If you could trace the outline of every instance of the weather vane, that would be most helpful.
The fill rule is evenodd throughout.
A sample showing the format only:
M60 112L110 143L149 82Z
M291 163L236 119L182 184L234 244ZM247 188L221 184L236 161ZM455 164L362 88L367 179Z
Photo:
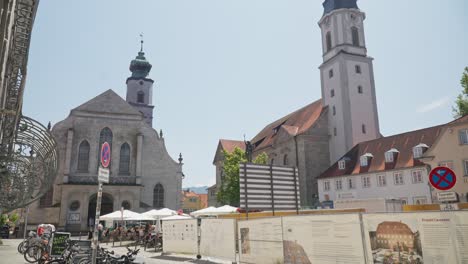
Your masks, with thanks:
M143 52L143 44L144 42L143 37L143 33L140 33L141 42L140 40L141 44L141 52Z

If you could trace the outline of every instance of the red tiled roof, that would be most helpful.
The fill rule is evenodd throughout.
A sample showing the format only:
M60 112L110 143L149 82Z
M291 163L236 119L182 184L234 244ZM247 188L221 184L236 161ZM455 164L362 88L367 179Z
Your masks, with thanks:
M443 129L444 125L440 125L433 127L427 128L396 135L384 137L369 141L360 143L355 146L347 153L342 157L346 160L346 165L344 170L338 169L338 161L321 174L318 178L323 178L340 176L345 175L354 175L369 172L376 172L394 169L409 168L424 165L421 161L413 158L413 148L419 144L423 143L431 147ZM385 152L393 148L397 149L400 152L394 157L394 162L390 163L385 163ZM369 160L368 166L364 167L360 167L360 157L366 153L370 153L374 156Z
M237 147L241 149L241 150L245 150L245 144L243 141L231 140L224 139L220 139L219 141L221 145L224 150L230 153L230 152L234 151L235 147Z
M284 129L289 135L293 136L298 135L303 133L313 126L322 113L324 109L322 105L321 99L320 99L302 108L279 119L268 125L250 141L255 145L255 149L260 149L268 146L275 142L276 137L275 137L280 128Z
M466 116L463 116L448 123L447 125L454 125L462 123L468 122L468 115L464 115Z

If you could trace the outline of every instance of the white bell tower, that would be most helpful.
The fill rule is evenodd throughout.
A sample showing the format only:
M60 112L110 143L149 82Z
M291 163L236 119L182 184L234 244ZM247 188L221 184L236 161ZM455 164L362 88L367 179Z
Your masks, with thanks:
M372 62L373 58L367 56L364 31L364 25L365 13L360 11L355 0L324 0L324 13L318 24L321 28L323 53L323 62L320 67L322 97L323 105L328 107L330 162L333 163L358 143L380 137L380 133L377 109L374 79Z

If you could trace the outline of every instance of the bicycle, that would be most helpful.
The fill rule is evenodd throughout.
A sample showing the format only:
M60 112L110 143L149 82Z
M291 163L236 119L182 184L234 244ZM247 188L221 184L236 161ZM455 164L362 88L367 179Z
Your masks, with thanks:
M52 234L44 234L40 239L38 242L28 246L23 255L25 260L30 263L41 263L39 264L45 263L45 261L49 258L48 253L50 250L50 246L49 244Z

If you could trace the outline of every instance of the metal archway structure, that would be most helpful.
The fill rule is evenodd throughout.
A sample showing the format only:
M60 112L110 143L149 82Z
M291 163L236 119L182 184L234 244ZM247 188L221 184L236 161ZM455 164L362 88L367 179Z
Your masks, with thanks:
M48 129L38 122L28 117L22 116L19 121L16 131L16 136L10 154L0 156L0 208L4 211L8 211L26 206L38 199L50 189L54 182L57 174L58 166L58 158L57 145L55 140Z

